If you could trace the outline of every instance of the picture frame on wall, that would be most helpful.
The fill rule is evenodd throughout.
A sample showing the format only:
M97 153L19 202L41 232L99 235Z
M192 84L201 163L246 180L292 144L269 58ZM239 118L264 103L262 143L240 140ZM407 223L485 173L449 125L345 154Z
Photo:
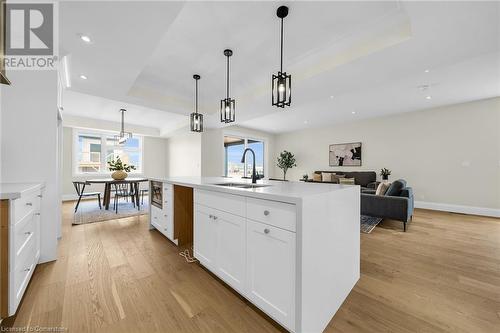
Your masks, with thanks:
M331 144L329 147L329 166L362 166L362 142L354 142L352 143Z

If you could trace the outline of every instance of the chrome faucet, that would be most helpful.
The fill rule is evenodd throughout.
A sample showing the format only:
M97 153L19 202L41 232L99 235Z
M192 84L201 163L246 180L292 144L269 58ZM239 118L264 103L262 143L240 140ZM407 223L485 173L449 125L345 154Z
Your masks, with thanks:
M245 163L245 156L248 150L249 151L252 153L253 157L253 162L252 179L252 183L254 184L256 183L258 178L256 172L256 165L255 152L250 148L246 148L244 151L241 161L241 163Z

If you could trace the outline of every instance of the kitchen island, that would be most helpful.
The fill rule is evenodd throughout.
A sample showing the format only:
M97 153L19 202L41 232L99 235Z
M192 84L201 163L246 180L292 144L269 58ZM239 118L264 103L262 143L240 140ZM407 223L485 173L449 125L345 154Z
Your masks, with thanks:
M328 324L359 278L360 266L360 186L272 181L260 181L256 184L219 177L180 177L163 179L151 179L151 227L157 229L177 244L178 238L189 229L177 224L184 224L191 219L193 224L192 237L194 257L205 267L285 328L292 332L322 332Z

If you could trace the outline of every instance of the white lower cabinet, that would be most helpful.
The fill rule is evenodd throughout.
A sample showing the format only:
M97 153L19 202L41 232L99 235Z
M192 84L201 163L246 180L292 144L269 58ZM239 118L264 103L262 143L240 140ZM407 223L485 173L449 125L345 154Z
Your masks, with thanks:
M238 216L222 212L214 212L214 218L216 226L216 242L215 265L216 272L218 276L235 289L241 293L245 292L246 266L246 224L245 218Z
M196 206L195 209L193 241L194 255L203 265L213 271L215 268L216 234L216 229L212 217L208 208Z
M294 329L295 297L295 233L258 222L247 220L247 297L256 305L287 328Z
M287 220L285 225L293 226L293 231L280 228L230 213L236 211L245 215L248 214L247 198L241 196L231 195L231 206L227 208L228 194L224 197L217 193L201 190L195 190L194 249L194 254L201 264L207 268L287 329L293 332L295 328L295 285L296 265L295 244L296 240L295 225ZM291 205L273 202L268 205L273 209L272 214L276 208L287 208ZM247 208L235 210L230 208L241 203Z
M163 234L169 239L175 243L174 234L173 211L173 188L171 184L164 184L163 191L162 200L162 209L156 206L151 204L150 217L150 221L151 225Z

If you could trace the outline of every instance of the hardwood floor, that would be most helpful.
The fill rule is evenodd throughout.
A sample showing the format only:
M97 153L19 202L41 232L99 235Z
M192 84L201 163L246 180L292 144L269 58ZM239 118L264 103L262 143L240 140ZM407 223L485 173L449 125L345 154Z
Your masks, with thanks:
M63 237L59 245L59 260L38 266L16 317L4 320L2 326L24 327L29 326L64 327L73 332L277 332L279 327L197 264L187 264L178 253L178 249L157 232L148 230L147 215L78 226L71 226L73 203L64 203ZM500 219L417 210L407 232L403 234L401 223L385 221L370 234L361 234L361 279L328 326L325 332L500 332Z

